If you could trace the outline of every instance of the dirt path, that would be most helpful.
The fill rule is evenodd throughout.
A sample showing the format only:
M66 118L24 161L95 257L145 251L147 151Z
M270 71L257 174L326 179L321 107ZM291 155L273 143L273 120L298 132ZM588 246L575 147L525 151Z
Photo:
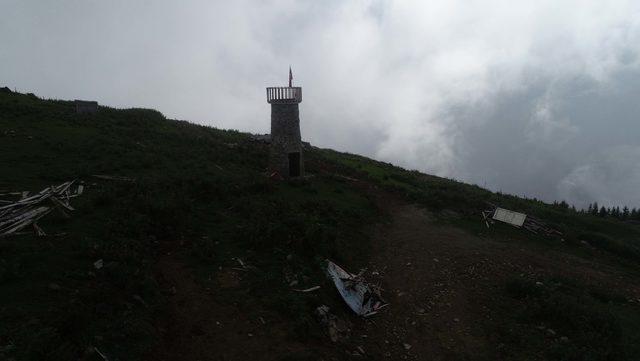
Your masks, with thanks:
M483 315L483 309L475 302L481 291L477 279L486 270L481 241L451 227L435 226L429 214L416 206L400 202L394 199L385 199L385 203L391 210L392 222L389 226L381 228L374 240L374 253L369 270L371 280L381 283L385 289L385 295L390 304L387 310L362 323L356 332L366 335L367 345L365 350L372 359L401 359L460 360L466 354L470 355L488 349L482 334L474 333L474 323L478 322L477 315Z
M357 324L353 332L353 342L358 342L370 359L381 360L413 359L418 360L500 360L500 345L491 341L492 309L498 299L504 296L504 284L513 276L523 276L533 279L541 279L546 276L562 274L595 283L626 287L618 274L609 267L560 252L544 251L544 248L514 240L502 242L475 236L452 226L439 224L425 209L386 195L379 200L391 215L391 224L379 226L373 241L374 249L368 272L370 280L381 284L385 290L384 294L390 305L385 311Z

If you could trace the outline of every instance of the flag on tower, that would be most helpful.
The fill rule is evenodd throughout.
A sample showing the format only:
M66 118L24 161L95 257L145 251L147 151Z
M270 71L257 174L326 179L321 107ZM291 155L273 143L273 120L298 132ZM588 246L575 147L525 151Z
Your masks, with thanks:
M289 87L292 87L292 83L293 77L291 67L289 69Z

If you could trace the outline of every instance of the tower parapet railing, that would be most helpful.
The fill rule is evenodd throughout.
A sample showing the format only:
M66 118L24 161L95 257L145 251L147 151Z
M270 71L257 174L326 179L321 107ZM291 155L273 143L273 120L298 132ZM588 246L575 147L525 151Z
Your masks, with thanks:
M266 87L267 99L268 103L300 103L302 100L302 92L301 87Z

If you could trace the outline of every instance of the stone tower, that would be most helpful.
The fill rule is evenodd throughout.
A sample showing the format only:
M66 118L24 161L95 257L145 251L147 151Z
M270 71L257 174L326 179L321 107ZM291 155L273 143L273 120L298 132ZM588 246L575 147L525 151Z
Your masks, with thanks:
M298 104L302 101L302 94L301 87L292 87L292 77L290 71L289 83L289 87L269 87L266 89L267 95L267 100L271 105L271 138L270 159L269 164L271 172L276 172L284 178L299 177L304 175L304 167L300 127L299 110Z

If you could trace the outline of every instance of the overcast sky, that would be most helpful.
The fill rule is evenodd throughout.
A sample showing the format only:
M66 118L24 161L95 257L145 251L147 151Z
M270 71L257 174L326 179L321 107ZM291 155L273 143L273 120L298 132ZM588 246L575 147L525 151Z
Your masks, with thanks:
M270 112L265 97L265 86L286 85L289 64L293 66L295 84L303 87L304 100L300 107L303 137L316 145L356 153L437 175L451 177L501 191L549 200L563 199L580 207L594 201L607 205L640 205L640 1L595 0L591 1L454 1L376 1L318 0L247 1L184 0L180 1L102 0L0 0L0 84L49 98L98 100L102 104L117 107L151 107L170 117L218 127L268 133Z

